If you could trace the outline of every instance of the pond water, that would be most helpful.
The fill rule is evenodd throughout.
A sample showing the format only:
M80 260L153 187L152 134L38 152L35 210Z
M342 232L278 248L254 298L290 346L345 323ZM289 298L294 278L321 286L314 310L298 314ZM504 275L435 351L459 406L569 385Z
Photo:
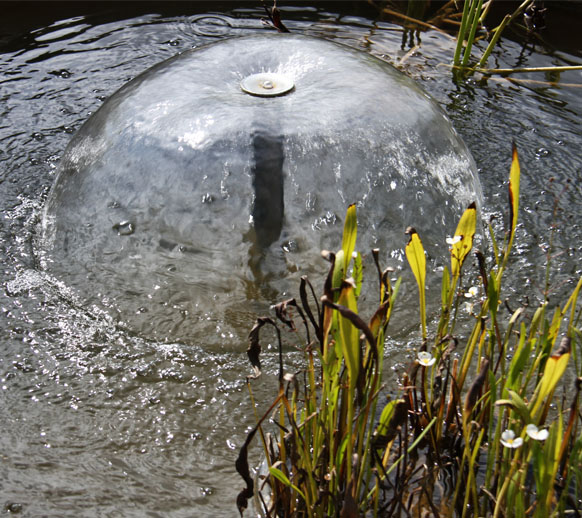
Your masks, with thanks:
M228 37L266 32L262 8L213 5L185 13L140 5L113 11L96 4L84 12L72 6L35 14L22 7L4 16L0 68L0 253L3 289L0 293L0 488L0 510L32 517L125 516L237 516L234 498L243 483L234 470L234 459L253 420L243 377L249 372L245 351L248 343L225 334L223 347L205 348L203 337L197 345L148 341L116 328L106 315L95 309L80 308L71 289L39 270L34 243L42 208L61 156L72 135L106 98L138 73L183 50ZM485 218L494 217L494 226L501 231L506 207L506 188L512 140L518 145L522 166L521 220L506 295L512 308L527 302L531 310L543 299L545 262L553 226L550 300L560 300L581 272L582 119L582 72L523 74L509 78L474 78L455 84L447 67L455 42L445 33L432 31L404 40L402 27L380 20L373 8L349 2L314 8L303 4L282 8L283 19L291 31L332 39L384 58L413 78L440 103L474 155L483 185ZM499 67L581 64L582 53L569 43L524 45L507 37L490 62ZM390 344L388 365L393 372L402 370L419 335L414 331ZM272 393L272 379L267 375L256 389L265 396ZM247 316L231 316L240 330L252 325ZM267 372L275 371L275 354L266 356ZM218 322L216 334L226 333Z

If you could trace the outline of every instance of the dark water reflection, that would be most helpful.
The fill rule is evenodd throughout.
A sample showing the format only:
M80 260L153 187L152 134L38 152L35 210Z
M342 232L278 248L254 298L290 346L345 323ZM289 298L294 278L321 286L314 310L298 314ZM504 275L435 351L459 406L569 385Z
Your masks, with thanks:
M79 310L68 288L38 272L32 243L44 197L51 184L59 159L71 135L106 98L138 73L182 50L228 36L263 32L262 10L246 5L220 13L219 3L210 12L137 13L137 7L123 7L116 12L94 5L89 13L59 12L49 19L23 8L7 22L0 50L0 250L3 289L0 293L0 488L0 510L21 510L22 516L236 516L233 499L241 483L232 470L237 448L252 421L243 379L248 370L243 343L225 352L172 344L150 343L119 331L96 309ZM496 215L495 226L501 229L511 140L517 143L522 157L522 211L517 245L507 295L513 307L527 296L533 308L540 299L549 228L555 225L552 278L556 298L570 289L571 280L581 275L582 158L580 154L582 102L580 72L565 72L559 78L534 75L519 76L520 82L506 79L470 80L455 86L447 66L454 43L448 36L437 32L423 34L420 48L401 47L402 31L398 26L376 21L372 10L344 2L341 13L333 3L320 8L299 6L282 9L286 24L292 31L332 38L383 57L413 77L442 104L473 153L481 172L487 215ZM507 39L492 61L495 66L535 66L581 62L581 56L542 49L523 53L520 45ZM407 359L413 339L395 343L389 364L396 371ZM272 379L267 376L257 387L258 394L270 394ZM275 371L275 359L268 360L267 371ZM554 198L559 194L558 211L553 210Z

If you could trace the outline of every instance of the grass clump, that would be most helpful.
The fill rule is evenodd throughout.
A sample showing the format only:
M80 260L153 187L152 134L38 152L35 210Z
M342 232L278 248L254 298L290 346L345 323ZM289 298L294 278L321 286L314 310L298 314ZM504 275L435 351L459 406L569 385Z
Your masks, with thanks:
M404 27L403 40L403 48L408 39L412 47L414 39L413 35L416 31L418 45L420 45L419 31L424 30L438 30L455 36L456 43L451 62L454 80L461 80L478 72L486 76L497 74L505 76L517 73L540 72L562 72L570 70L582 70L580 65L533 67L493 68L488 67L489 58L501 40L502 33L509 27L517 25L529 38L533 36L539 37L539 31L545 27L545 14L551 6L544 7L544 3L533 0L524 0L516 6L506 2L514 10L506 13L498 25L488 30L486 23L493 3L505 4L499 0L452 0L444 2L426 21L422 19L430 13L429 2L410 0L403 2L388 2L384 5L374 0L367 0L384 14L398 19ZM402 4L406 6L406 14L398 11Z
M349 518L361 516L520 517L579 516L582 487L582 443L579 395L582 384L582 363L576 346L580 341L580 311L577 304L582 278L565 304L551 311L545 302L525 321L525 308L518 308L506 322L499 313L503 277L514 240L518 214L520 171L517 152L514 148L509 183L509 225L502 243L497 241L491 228L492 268L487 272L483 255L477 251L480 284L464 292L463 267L472 250L477 218L474 204L464 212L453 236L447 240L451 255L450 268L444 267L439 320L429 327L424 294L426 274L425 254L419 234L411 227L405 252L418 286L422 346L400 382L401 397L386 402L382 382L383 358L388 326L400 283L390 284L390 270L380 268L378 251L372 252L378 278L379 304L367 321L358 312L363 260L355 250L357 230L355 205L348 208L341 249L337 253L323 252L331 266L319 301L309 280L301 279L299 301L292 299L275 306L276 318L259 318L250 334L249 357L257 377L260 373L260 332L266 325L275 328L279 342L279 391L272 404L250 432L235 465L247 484L236 500L241 516L253 496L258 513L274 517L330 517ZM294 374L284 373L281 327L303 336L304 370ZM262 476L250 477L247 448L258 433L262 441L266 468ZM457 332L459 316L466 304L474 323L469 333ZM567 368L576 374L562 393ZM276 432L272 437L264 428L269 419Z

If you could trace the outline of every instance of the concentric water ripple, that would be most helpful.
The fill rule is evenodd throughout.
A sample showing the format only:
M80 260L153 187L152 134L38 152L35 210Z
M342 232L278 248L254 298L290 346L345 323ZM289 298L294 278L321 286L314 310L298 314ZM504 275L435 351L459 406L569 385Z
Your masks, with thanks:
M102 311L79 307L70 288L38 271L33 242L40 211L61 155L73 132L117 89L147 68L181 51L226 37L272 30L263 25L264 9L238 7L227 13L205 12L147 13L137 4L127 12L102 11L70 3L69 13L42 16L41 26L34 25L35 12L27 13L27 24L20 32L14 23L0 48L0 242L2 285L0 292L0 488L0 510L24 516L183 517L236 516L234 499L242 483L232 466L253 418L243 379L248 372L244 342L225 352L210 352L198 347L144 341L114 326ZM546 260L549 228L555 228L552 270L553 299L571 290L570 280L581 275L582 159L579 152L582 121L581 73L568 72L557 78L535 75L453 84L447 64L454 43L442 33L421 33L421 45L413 48L401 28L369 15L301 5L282 9L283 20L292 31L333 39L385 58L416 79L442 104L477 160L485 193L487 215L495 216L494 225L502 234L510 144L515 139L522 157L522 213L508 293L514 307L527 295L533 308L544 289L540 266ZM497 66L581 63L582 57L563 51L523 50L519 44L506 39L491 60ZM272 348L264 356L266 375L254 387L258 401L267 401L274 393L277 359ZM417 338L413 335L390 342L391 354L386 363L390 371L401 371ZM297 368L299 357L288 352L285 359ZM234 313L231 317L242 327L247 315Z

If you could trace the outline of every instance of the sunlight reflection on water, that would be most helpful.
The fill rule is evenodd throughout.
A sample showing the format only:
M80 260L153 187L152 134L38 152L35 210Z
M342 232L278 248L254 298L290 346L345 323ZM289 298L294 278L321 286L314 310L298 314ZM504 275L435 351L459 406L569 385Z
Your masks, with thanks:
M35 29L7 42L2 49L0 93L0 199L2 210L0 238L4 290L0 294L1 343L0 368L0 410L4 426L0 442L2 506L21 505L26 516L193 516L235 516L234 497L242 483L233 468L236 451L253 420L243 378L249 371L242 342L238 351L210 352L198 347L148 342L116 328L98 308L79 309L74 294L37 271L32 243L44 197L53 181L55 166L72 134L114 91L144 70L180 51L228 36L264 32L261 9L237 9L228 14L200 13L190 16L105 14L70 17ZM549 228L556 222L552 275L556 298L571 289L570 279L580 276L582 158L579 154L582 106L579 90L560 83L582 84L580 73L564 73L559 82L548 84L545 77L521 76L519 81L493 78L484 84L475 78L455 86L446 65L454 42L441 33L424 33L419 49L401 48L401 28L361 16L346 16L323 9L299 7L282 11L287 25L293 31L333 39L386 58L416 80L441 103L474 155L481 174L487 215L495 216L494 226L502 231L511 140L516 140L522 159L522 211L508 295L514 308L528 295L531 309L535 308L543 285L543 272L531 268L544 262ZM519 44L507 40L493 59L497 65L540 65L580 60L580 56L538 50L523 54ZM416 341L414 333L391 344L395 352L386 363L397 372L410 360ZM276 365L273 349L265 355L267 376L254 388L258 398L271 396ZM248 314L231 314L243 327ZM554 196L559 196L559 211L553 212ZM297 365L298 356L288 353L287 360ZM216 333L225 331L216 323Z

